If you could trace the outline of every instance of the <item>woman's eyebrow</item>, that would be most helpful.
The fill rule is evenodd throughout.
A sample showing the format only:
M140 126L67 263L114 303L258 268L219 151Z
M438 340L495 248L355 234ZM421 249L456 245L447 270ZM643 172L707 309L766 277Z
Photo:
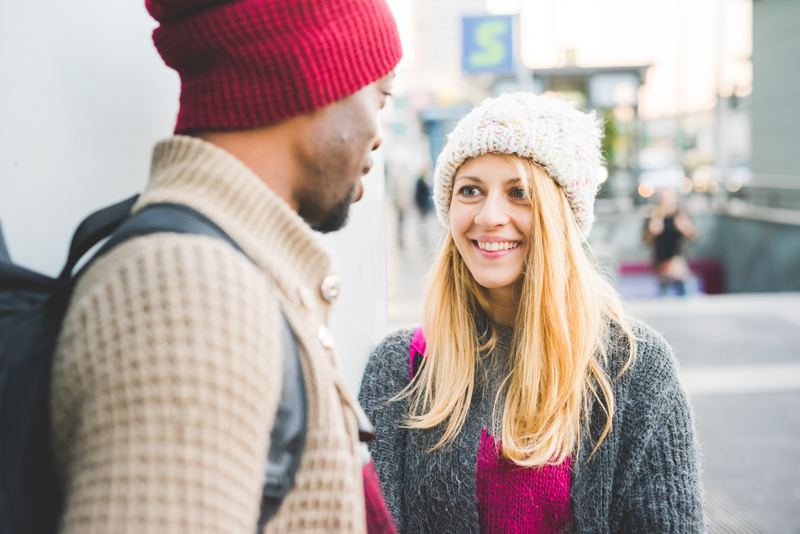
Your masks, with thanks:
M463 180L468 180L477 183L481 184L485 183L479 178L474 176L459 176L455 181L454 183Z
M468 180L477 183L481 184L485 183L479 178L474 176L460 176L454 181L457 182L463 180ZM514 185L523 181L518 177L513 177L505 181L504 185Z

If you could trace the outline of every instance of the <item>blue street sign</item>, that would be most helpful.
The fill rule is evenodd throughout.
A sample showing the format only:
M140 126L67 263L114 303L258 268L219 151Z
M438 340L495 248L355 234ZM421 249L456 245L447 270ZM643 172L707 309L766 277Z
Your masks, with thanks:
M499 74L513 74L514 70L513 27L513 16L506 15L488 16L462 17L462 70L470 73L489 72Z

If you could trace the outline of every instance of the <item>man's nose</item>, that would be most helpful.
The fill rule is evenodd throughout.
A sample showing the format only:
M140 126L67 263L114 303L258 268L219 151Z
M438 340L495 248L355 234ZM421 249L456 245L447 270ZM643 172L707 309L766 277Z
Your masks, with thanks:
M507 224L510 219L507 203L501 195L492 195L490 194L482 206L474 221L480 226L487 229L494 228Z

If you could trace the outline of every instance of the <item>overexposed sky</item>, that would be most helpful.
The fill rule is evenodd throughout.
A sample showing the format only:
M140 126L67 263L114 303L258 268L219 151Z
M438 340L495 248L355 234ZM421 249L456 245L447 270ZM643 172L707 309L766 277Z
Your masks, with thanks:
M567 50L574 50L577 66L651 65L645 85L641 90L640 113L645 119L711 109L715 106L717 86L723 95L730 95L734 90L741 96L749 94L752 84L752 68L749 60L752 50L752 0L485 0L485 9L494 14L520 13L520 41L522 61L529 69L563 67ZM414 28L429 28L434 31L443 24L443 20L432 20L422 25L414 23L424 10L415 8L413 0L388 0L398 22L405 53L400 68L410 70L422 68L427 53L417 47L420 37ZM457 7L476 3L436 0L439 4ZM456 49L461 45L455 41L452 46Z
M730 95L736 87L739 94L749 94L752 84L752 73L749 59L752 49L752 0L673 0L669 2L649 0L517 0L521 7L521 45L523 62L532 69L563 66L565 50L574 49L577 66L652 65L641 95L641 115L646 118L671 115L714 108L717 83L722 94ZM489 0L489 6L504 3L511 0Z

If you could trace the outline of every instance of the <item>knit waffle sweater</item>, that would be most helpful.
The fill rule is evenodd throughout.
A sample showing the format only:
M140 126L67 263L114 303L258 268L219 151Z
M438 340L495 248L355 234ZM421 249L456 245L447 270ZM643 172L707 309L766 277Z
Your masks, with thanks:
M402 427L408 408L408 401L389 401L409 383L409 353L413 330L403 330L387 336L371 356L363 378L359 400L376 428L376 440L370 445L387 503L401 534L552 532L635 534L673 533L691 534L704 532L703 502L692 410L677 376L675 359L664 339L642 324L635 328L639 343L636 361L613 385L616 409L612 431L592 457L588 458L607 420L601 407L594 401L576 456L559 466L549 466L537 472L515 467L496 457L496 443L492 435L494 395L509 355L513 331L496 324L499 338L494 350L484 361L490 366L485 374L478 368L475 391L464 426L455 441L446 448L427 453L443 429L413 430ZM627 359L627 343L618 332L613 332L609 347L609 376L616 377ZM562 491L568 492L568 506L563 505ZM486 326L479 317L479 329Z
M64 533L254 533L257 520L270 434L282 385L281 308L297 337L308 402L308 434L295 484L265 533L362 533L366 532L361 464L357 450L356 406L338 371L327 328L331 307L320 292L322 280L331 273L331 262L304 221L241 162L218 147L191 137L175 137L159 143L154 150L150 182L135 209L160 201L189 205L211 218L242 247L253 262L224 242L205 236L160 233L129 240L95 262L79 280L69 307L54 360L51 387L52 434L55 457L66 498L60 529Z

